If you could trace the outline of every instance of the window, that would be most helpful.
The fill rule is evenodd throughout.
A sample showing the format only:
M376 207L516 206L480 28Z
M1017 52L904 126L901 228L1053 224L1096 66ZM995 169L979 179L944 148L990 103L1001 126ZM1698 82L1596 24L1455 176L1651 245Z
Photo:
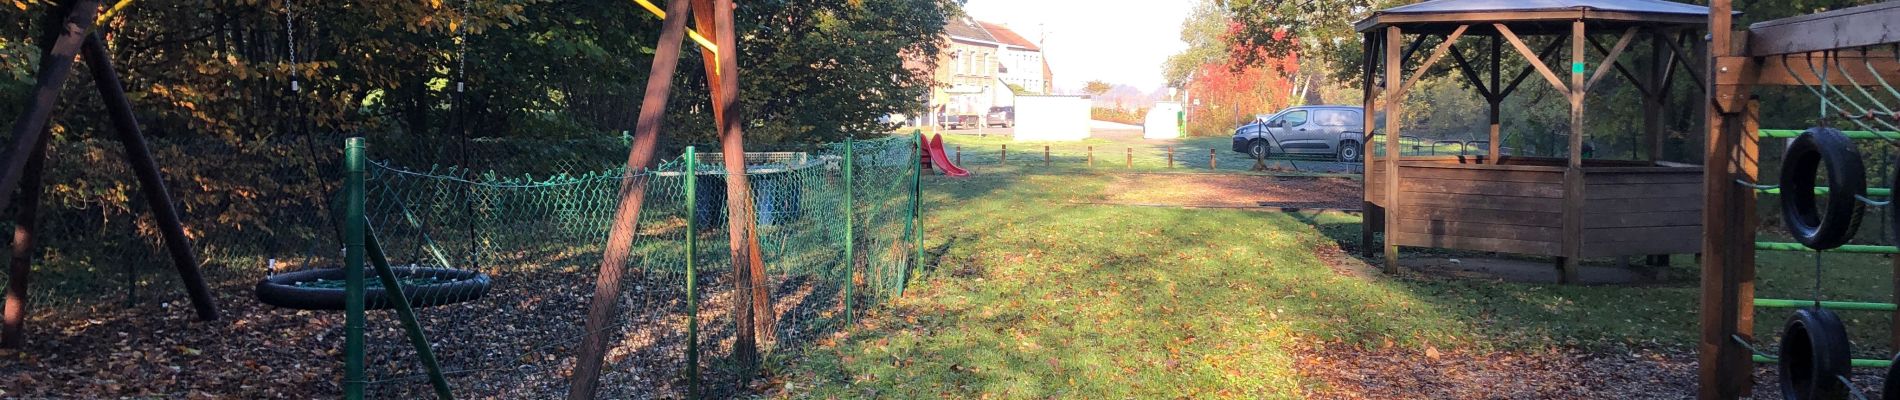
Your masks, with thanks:
M1287 112L1278 118L1284 123L1280 126L1289 127L1294 127L1302 125L1306 123L1308 119L1308 112L1303 110Z
M1348 126L1355 125L1359 117L1359 113L1351 110L1325 109L1315 111L1313 121L1320 126Z

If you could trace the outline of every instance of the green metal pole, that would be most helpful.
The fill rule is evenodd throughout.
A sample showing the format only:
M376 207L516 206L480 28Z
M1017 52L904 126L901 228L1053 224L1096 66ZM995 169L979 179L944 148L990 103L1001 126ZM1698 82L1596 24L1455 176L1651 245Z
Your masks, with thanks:
M921 225L921 177L924 172L922 165L924 148L921 136L921 130L913 130L913 138L915 143L913 147L917 153L912 163L913 168L911 194L911 206L909 214L909 221L912 227L913 248L915 249L915 256L910 268L905 268L900 276L900 281L898 285L897 296L901 297L907 287L911 269L923 269L924 250L923 245L923 229Z
M1888 131L1877 131L1850 130L1841 132L1851 139L1876 139L1893 138L1900 139L1900 132ZM1805 131L1801 130L1789 130L1761 129L1758 131L1761 138L1793 138L1797 137Z
M1854 302L1838 301L1819 301L1821 308L1838 310L1875 311L1884 311L1891 312L1900 309L1896 304L1887 303ZM1814 306L1817 302L1810 300L1756 298L1754 302L1754 306L1768 308L1806 308Z
M1850 366L1854 368L1889 368L1892 364L1892 360L1870 359L1851 359ZM1776 358L1762 355L1755 355L1751 357L1753 362L1758 363L1774 363L1778 361Z
M697 345L698 335L698 299L695 262L697 251L697 197L696 193L697 167L696 149L690 146L685 149L684 160L685 171L682 186L684 192L686 207L686 254L684 266L687 316L686 373L688 381L687 397L693 399L699 398L699 350Z
M843 292L844 318L848 327L853 323L853 291L855 284L855 250L854 227L855 214L854 183L854 140L848 137L844 144L843 167L843 174L842 178L844 190L843 212L844 226L844 262L846 267Z
M438 399L450 400L454 398L453 394L438 361L433 353L429 342L387 259L375 234L365 229L368 256L385 290L386 299L395 309L411 343L425 367ZM369 224L365 218L365 228Z
M1855 245L1849 244L1827 251L1832 253L1890 254L1900 254L1900 249L1893 246L1863 245ZM1813 252L1813 250L1799 243L1777 242L1755 242L1755 249L1760 250Z
M355 137L346 140L345 153L346 179L345 236L345 308L346 312L345 335L345 367L344 388L345 400L360 400L364 398L366 381L364 364L365 354L364 324L365 320L365 296L364 269L366 249L365 184L365 143L363 138Z

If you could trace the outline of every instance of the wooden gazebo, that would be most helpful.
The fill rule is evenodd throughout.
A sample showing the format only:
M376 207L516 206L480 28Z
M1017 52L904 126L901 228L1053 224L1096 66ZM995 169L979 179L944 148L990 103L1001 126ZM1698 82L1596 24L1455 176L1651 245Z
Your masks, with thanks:
M1364 250L1371 252L1374 232L1384 232L1383 252L1387 271L1398 270L1398 246L1409 246L1554 256L1564 282L1574 282L1579 258L1649 255L1652 263L1671 254L1698 253L1702 228L1700 217L1703 172L1700 166L1662 161L1661 152L1670 88L1679 70L1703 88L1701 34L1707 20L1707 7L1656 0L1434 0L1377 11L1354 26L1364 36L1364 94L1366 135ZM1401 108L1407 91L1440 61L1449 56L1454 68L1489 105L1489 141L1484 155L1426 156L1402 155ZM1567 158L1520 157L1501 154L1500 104L1533 73L1568 98L1570 114L1568 133ZM1615 73L1642 92L1647 160L1585 160L1583 127L1589 122L1583 108L1590 89ZM1529 66L1508 76L1499 66L1512 51ZM1623 58L1633 48L1651 52L1644 66ZM1568 43L1568 64L1545 61ZM1406 65L1428 43L1436 43L1421 62ZM1538 50L1525 41L1530 36L1551 38ZM1597 65L1588 65L1585 52L1594 49L1601 58ZM1461 46L1460 39L1478 36L1481 46ZM1614 35L1615 44L1605 47L1598 34ZM1460 47L1478 47L1474 60ZM1374 114L1386 115L1380 128Z

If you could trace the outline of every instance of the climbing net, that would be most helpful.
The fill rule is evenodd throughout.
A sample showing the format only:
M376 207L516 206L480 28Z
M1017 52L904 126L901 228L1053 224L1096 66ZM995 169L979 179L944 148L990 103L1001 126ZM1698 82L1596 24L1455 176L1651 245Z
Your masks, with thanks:
M1826 398L1867 397L1852 381L1853 368L1888 368L1888 397L1895 391L1892 359L1856 359L1847 325L1834 311L1896 311L1891 302L1827 301L1825 254L1838 253L1900 254L1894 245L1900 226L1890 187L1900 179L1900 170L1893 168L1893 155L1874 162L1871 169L1861 156L1864 150L1889 154L1900 146L1900 92L1886 76L1900 72L1900 43L1770 57L1769 68L1778 67L1816 101L1815 127L1805 130L1760 129L1760 137L1789 139L1779 172L1780 186L1770 186L1741 181L1763 193L1779 195L1782 223L1797 243L1755 242L1757 250L1812 251L1813 281L1807 299L1755 298L1754 306L1797 309L1784 323L1776 354L1758 350L1740 334L1731 339L1755 352L1754 361L1777 364L1780 388L1784 393L1816 395ZM1853 237L1863 229L1863 214L1871 210L1881 215L1876 220L1887 245L1849 244ZM1877 140L1889 146L1860 146L1853 140Z

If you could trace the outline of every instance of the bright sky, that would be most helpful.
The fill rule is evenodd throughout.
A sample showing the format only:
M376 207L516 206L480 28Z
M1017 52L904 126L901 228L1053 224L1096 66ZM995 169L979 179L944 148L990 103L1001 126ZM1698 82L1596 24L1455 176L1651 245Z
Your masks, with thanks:
M1148 91L1163 86L1162 65L1167 58L1185 48L1186 44L1180 40L1180 28L1195 2L1185 0L969 0L964 8L970 16L982 21L1004 24L1032 42L1043 36L1042 47L1053 72L1058 90L1080 89L1085 82L1098 79L1114 84L1126 84Z

